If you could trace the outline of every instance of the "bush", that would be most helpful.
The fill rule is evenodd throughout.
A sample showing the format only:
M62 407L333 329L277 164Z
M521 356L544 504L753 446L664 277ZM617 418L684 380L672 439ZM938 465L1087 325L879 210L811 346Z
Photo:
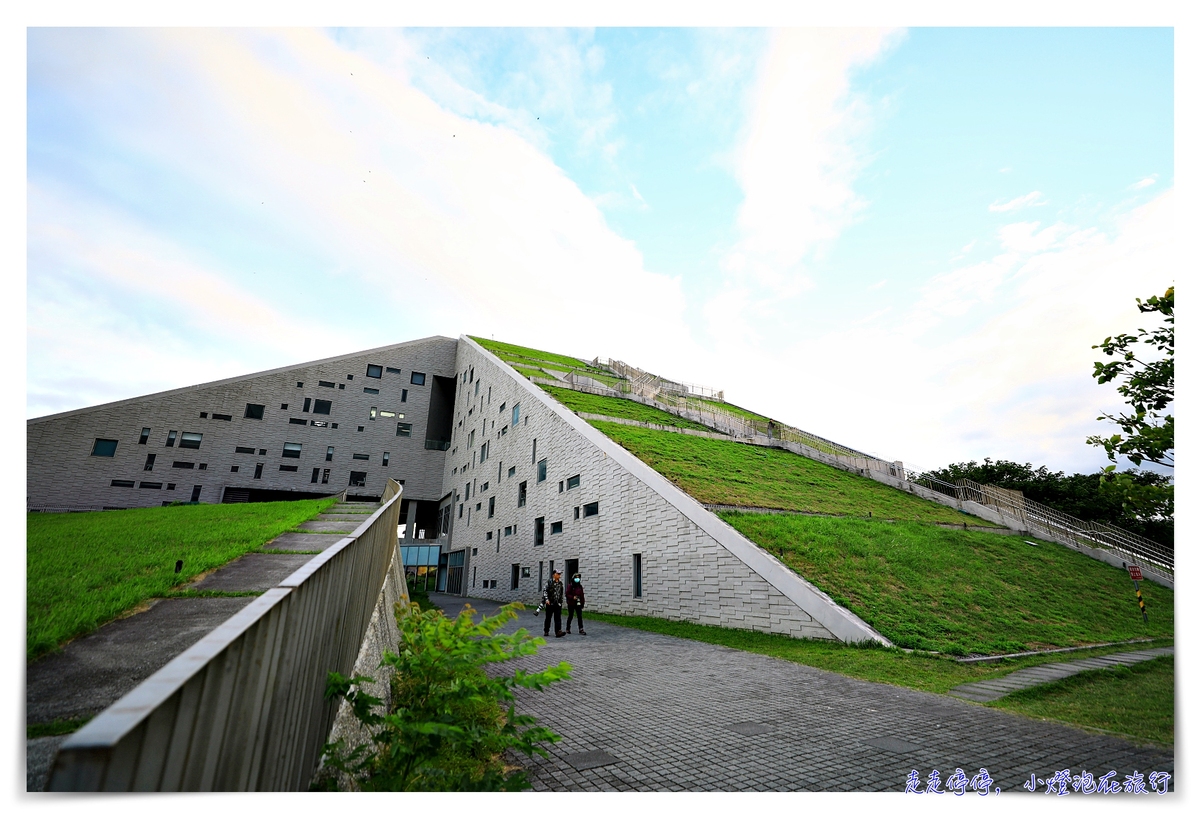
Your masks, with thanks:
M486 665L535 654L544 639L532 637L524 628L511 635L495 633L524 606L517 603L504 606L496 616L473 621L474 610L467 606L455 620L447 619L439 610L422 610L418 604L396 613L401 635L399 654L385 653L381 666L390 672L391 709L380 713L382 701L360 689L369 677L346 678L335 672L329 674L326 698L346 698L357 720L372 732L372 741L348 750L342 741L325 746L327 767L343 772L361 789L381 791L489 791L526 789L530 786L523 771L506 766L503 754L508 750L548 756L541 744L561 738L545 727L536 726L536 718L515 714L513 690L519 687L539 690L556 681L569 678L570 665L564 662L533 674L517 669L510 675L489 676L484 670Z

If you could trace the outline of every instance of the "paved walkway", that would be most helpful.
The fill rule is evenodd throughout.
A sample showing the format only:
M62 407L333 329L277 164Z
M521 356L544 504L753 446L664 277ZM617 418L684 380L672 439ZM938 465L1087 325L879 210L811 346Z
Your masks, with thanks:
M89 718L102 711L255 599L253 596L231 597L183 598L151 600L145 611L111 622L26 667L26 724L39 724L61 719ZM287 577L319 552L341 540L344 534L286 533L264 546L264 550L311 553L248 553L188 586L198 590L231 591L265 591ZM26 741L27 790L42 790L55 754L65 735ZM376 504L340 504L316 519L338 529L352 530L360 523L337 521L343 517L365 522L367 514L346 515L344 511L374 511Z
M1138 747L1128 741L1014 715L949 697L862 681L752 653L589 621L586 636L551 637L535 657L518 661L528 671L565 660L573 664L572 678L540 692L520 691L518 705L564 738L549 748L550 758L526 761L535 790L744 791L902 791L910 771L917 770L923 783L936 768L944 781L960 767L970 779L984 767L1004 793L1021 793L1031 774L1048 781L1057 771L1130 774L1163 771L1174 775L1173 750ZM432 600L454 615L464 600L431 593ZM539 635L542 620L525 611L517 623ZM495 612L495 602L469 600L480 611Z
M1066 678L1085 671L1122 665L1126 666L1168 655L1174 655L1174 647L1157 648L1088 658L1066 662L1046 664L1025 668L999 678L961 685L950 690L950 695L977 702L987 702L996 700L1015 691Z

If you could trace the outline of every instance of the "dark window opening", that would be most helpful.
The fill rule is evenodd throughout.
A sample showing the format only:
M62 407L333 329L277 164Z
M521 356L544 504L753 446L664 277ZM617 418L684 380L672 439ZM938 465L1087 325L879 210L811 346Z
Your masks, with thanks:
M518 589L519 585L519 580L521 573L521 566L518 564L511 564L511 589L514 590Z
M168 435L168 437L165 445L168 447L174 447L177 435L177 433L175 430L171 430Z
M364 387L363 392L367 394L378 395L380 390L376 388Z
M365 487L366 483L366 472L362 472L350 471L349 486L360 487Z
M402 389L400 401L402 402L406 402L407 400L407 394L408 390L406 389Z
M550 532L552 534L561 534L563 530L563 521L558 521L556 522L552 522Z
M205 412L199 412L199 417L203 419L207 419L209 413Z
M264 417L265 405L253 404L247 403L245 409L244 418L257 419L261 420Z
M296 425L308 425L308 421L306 419L294 418L289 418L289 423Z
M633 573L634 597L638 598L642 597L642 554L633 554Z
M425 373L415 372L415 371L411 373L410 382L413 385L417 385L421 386L425 385L426 379Z
M150 427L144 427L141 432L138 442L139 445L143 445L146 444L151 431Z
M343 383L339 383L338 385L338 389L343 390L345 389L345 384Z
M177 484L173 483L168 483L166 487L167 490L175 490Z
M161 482L151 482L143 481L139 483L139 488L144 489L150 489L161 490L163 485Z
M310 483L317 483L320 475L320 468L315 466L312 470L311 478Z
M279 471L290 472L298 472L298 466L294 465L281 464L279 467Z
M97 438L94 442L93 448L91 452L91 456L114 457L118 441L109 439L101 439Z
M545 532L545 517L539 517L534 520L534 544L535 546L544 544Z
M265 449L260 448L258 451L258 455L260 456L264 456L267 454L267 450Z
M312 399L305 397L303 405L302 412L309 412L310 410Z
M325 460L328 461L332 461L333 457L334 451L335 450L333 446L329 446L326 453Z
M580 520L580 507L576 506L575 508L574 506L574 519L578 520L579 518Z
M598 513L598 502L594 502L583 505L583 516L586 518L592 516L596 516Z
M181 461L173 461L172 468L185 469L193 469L195 466L195 462Z
M321 483L324 484L328 484L331 469L325 468L322 472Z
M488 518L492 518L494 516L495 508L495 496L489 498L488 503Z
M179 448L198 449L201 447L202 437L202 433L197 433L183 432L179 444Z
M234 465L230 468L231 473L236 473L240 470L238 465Z
M384 452L382 456L382 465L386 467L389 465L390 457L390 452Z
M200 463L198 467L201 470L206 470L207 468L207 464L205 463Z
M253 474L254 479L261 479L264 466L265 465L261 463L257 463L255 469L254 476Z
M322 380L318 380L318 386L320 387L331 388L335 388L335 384L336 383Z
M515 476L516 471L516 467L514 466L509 468L508 473L508 477L510 478Z
M405 437L411 437L412 431L412 424L405 422L397 422L396 436Z
M253 447L235 446L235 453L242 454L255 454L255 450Z
M285 442L282 453L282 457L289 458L298 458L301 456L302 444L298 443L291 443Z
M381 365L368 364L366 368L366 377L380 379L383 373Z
M144 466L144 471L152 471L156 457L156 454L152 453L148 453Z
M226 414L219 414L215 413L211 416L213 420L228 421L232 421L232 415Z
M355 453L351 455L353 460L369 460L369 454Z
M198 502L202 491L202 485L194 485L191 496L191 502Z
M110 485L114 487L126 487L131 488L135 486L135 481L131 480L119 480L115 479L111 481Z
M296 384L297 388L303 388L304 384L303 382L299 381Z
M518 491L518 498L517 507L523 507L526 505L527 495L527 481L523 481L519 484Z
M547 478L547 459L543 459L537 463L537 482L544 482Z
M576 488L580 486L580 475L576 475L568 478L567 481L566 486L568 490Z
M394 374L401 374L401 369L394 367L388 366L385 370L386 372Z
M289 404L287 403L283 403L279 406L281 410L287 410Z
M313 408L313 413L320 414L329 415L331 408L331 400L321 400L319 399L315 401Z

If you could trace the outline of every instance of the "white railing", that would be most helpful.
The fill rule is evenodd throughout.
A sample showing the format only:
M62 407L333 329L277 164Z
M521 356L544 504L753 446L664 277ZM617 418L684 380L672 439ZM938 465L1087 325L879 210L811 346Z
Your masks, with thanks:
M396 559L401 486L390 479L380 507L354 533L319 554L277 586L269 590L96 717L63 743L55 760L47 789L63 791L274 791L307 789L334 721L338 706L323 696L329 671L351 674L383 585Z

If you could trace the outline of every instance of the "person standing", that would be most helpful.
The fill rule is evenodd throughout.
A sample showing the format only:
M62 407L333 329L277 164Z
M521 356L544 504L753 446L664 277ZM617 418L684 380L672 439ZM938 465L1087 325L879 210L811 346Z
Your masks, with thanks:
M560 571L555 570L550 581L544 590L543 599L545 606L544 636L549 636L549 630L552 616L554 621L556 638L564 635L561 624L561 612L564 599L564 590Z
M581 581L581 574L576 572L572 577L569 585L566 590L566 598L568 609L568 618L565 633L570 634L573 619L578 616L579 634L586 636L582 615L585 600L583 587Z

